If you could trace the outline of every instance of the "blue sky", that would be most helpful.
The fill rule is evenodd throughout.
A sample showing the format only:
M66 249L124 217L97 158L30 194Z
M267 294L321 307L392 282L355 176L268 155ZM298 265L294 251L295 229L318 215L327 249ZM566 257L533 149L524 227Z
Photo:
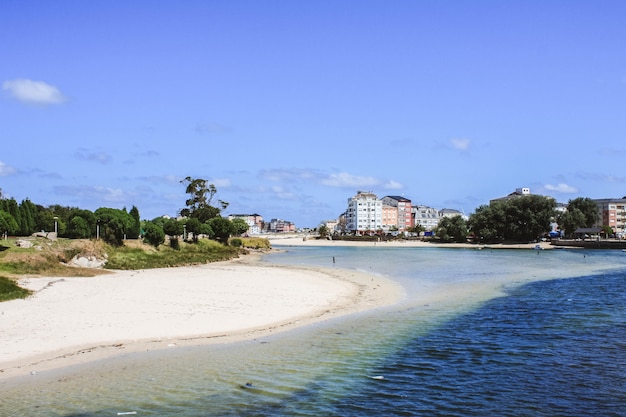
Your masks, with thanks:
M562 203L577 197L605 198L626 196L626 24L626 2L620 1L107 1L4 1L0 18L0 187L4 195L45 205L58 204L94 210L100 207L138 207L142 218L176 214L185 204L183 177L205 178L216 185L219 198L231 204L224 213L258 213L265 217L291 220L298 226L315 226L322 220L337 217L357 190L372 191L378 195L403 195L418 204L471 211L520 187L530 187L532 193L552 196Z

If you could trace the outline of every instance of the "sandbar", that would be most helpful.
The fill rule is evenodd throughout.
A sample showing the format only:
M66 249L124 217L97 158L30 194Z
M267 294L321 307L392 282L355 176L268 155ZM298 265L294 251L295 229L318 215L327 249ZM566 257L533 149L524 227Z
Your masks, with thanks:
M19 279L20 285L33 290L34 294L26 299L0 303L0 380L94 361L128 352L137 352L199 344L226 343L252 339L312 323L395 303L404 296L403 288L392 280L351 270L273 265L260 261L256 255L247 255L235 260L198 266L126 271L120 271L88 278L31 277Z

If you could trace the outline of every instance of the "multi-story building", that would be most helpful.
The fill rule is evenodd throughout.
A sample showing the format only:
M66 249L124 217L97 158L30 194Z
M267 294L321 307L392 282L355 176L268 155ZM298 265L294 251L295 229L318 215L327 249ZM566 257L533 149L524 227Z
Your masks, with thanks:
M376 195L371 192L358 191L356 195L348 199L348 207L346 211L346 231L360 234L374 232L378 230L382 230L382 201L378 199Z
M415 225L421 225L425 231L429 232L436 228L439 222L440 218L439 212L437 209L423 205L419 205L412 208L414 216Z
M398 230L398 208L393 206L383 204L382 209L382 227L383 231L388 232L394 230Z
M289 221L284 220L275 218L270 220L266 225L268 232L273 233L282 233L295 232L296 228L295 229L295 224Z
M439 210L438 214L439 214L440 219L445 217L449 217L449 218L457 216L461 216L463 219L467 221L469 217L462 212L458 210L454 209L449 209L445 208L440 210Z
M405 231L413 227L412 205L411 200L401 196L386 196L382 198L383 206L391 206L396 208L397 220L397 227L399 231Z
M596 199L592 200L598 205L598 227L607 226L611 227L616 235L621 238L626 237L626 197L622 198L614 199Z
M232 214L228 216L228 220L232 220L236 218L240 218L244 220L249 226L248 233L251 234L259 234L263 230L263 226L264 222L262 216L256 213L254 214Z
M501 202L513 199L514 198L520 197L522 196L531 195L530 189L526 187L522 187L524 188L518 188L513 192L509 194L506 196L490 200L490 204L492 204L496 202Z

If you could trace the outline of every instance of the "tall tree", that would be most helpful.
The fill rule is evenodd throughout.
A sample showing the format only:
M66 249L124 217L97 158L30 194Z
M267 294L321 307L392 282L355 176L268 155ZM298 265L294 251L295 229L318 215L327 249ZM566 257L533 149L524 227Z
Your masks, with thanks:
M20 234L25 235L30 235L36 231L35 224L35 217L37 210L36 206L28 199L24 199L20 204L19 208L21 216Z
M141 232L141 223L139 211L137 207L133 205L129 213L133 220L130 230L128 232L128 237L132 239L137 239Z
M209 184L207 180L203 179L195 179L188 176L180 182L186 185L186 192L189 196L185 203L186 207L181 210L180 215L187 217L193 217L198 219L202 223L220 215L221 210L225 209L228 205L228 203L218 199L219 208L212 205L212 201L216 194L217 190L214 184Z
M445 217L440 220L435 230L435 234L440 240L449 242L452 241L459 243L466 243L468 230L466 220L460 215L458 215L451 217Z
M124 210L109 208L99 208L95 211L95 215L99 223L102 237L105 241L113 245L122 246L124 238L131 226L133 221L132 217Z
M560 214L557 218L557 222L561 230L563 230L566 236L572 236L576 229L583 227L592 227L598 222L599 216L597 204L589 198L578 197L569 201L566 211Z
M0 234L6 233L9 235L15 234L19 230L19 226L17 222L11 214L3 210L0 210Z
M91 211L74 208L69 216L69 221L66 233L67 237L74 238L86 239L95 235L96 233L97 222L95 214Z

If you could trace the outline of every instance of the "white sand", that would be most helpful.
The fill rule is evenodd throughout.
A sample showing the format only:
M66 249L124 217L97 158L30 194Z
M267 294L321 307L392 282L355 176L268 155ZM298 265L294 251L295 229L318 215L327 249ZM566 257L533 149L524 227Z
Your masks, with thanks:
M392 303L402 297L403 291L399 285L383 278L351 271L275 266L254 262L249 257L238 260L193 267L118 272L89 278L23 278L19 284L37 292L27 299L0 303L0 379L99 359L124 352L151 350L189 344L243 340L325 319Z

